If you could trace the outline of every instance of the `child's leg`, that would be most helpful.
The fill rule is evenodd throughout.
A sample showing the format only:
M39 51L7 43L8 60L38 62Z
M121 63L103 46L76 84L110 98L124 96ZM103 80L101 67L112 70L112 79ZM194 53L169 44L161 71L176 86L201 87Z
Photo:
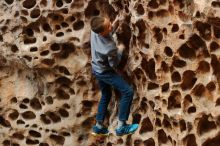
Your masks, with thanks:
M102 96L101 94L101 98L98 106L98 111L96 117L97 123L101 124L105 121L104 120L107 110L108 105L110 101L112 95L111 86L100 80L98 80L99 85L101 92Z
M133 88L119 75L115 73L113 74L112 75L112 86L120 91L121 95L119 110L119 120L121 121L125 121L123 122L127 121L130 113L130 108L132 103L134 92L133 93Z

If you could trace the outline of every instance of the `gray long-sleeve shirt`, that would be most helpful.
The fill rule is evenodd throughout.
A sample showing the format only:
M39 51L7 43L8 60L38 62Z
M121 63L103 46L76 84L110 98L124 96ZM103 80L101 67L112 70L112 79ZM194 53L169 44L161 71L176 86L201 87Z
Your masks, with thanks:
M112 34L111 32L108 36L104 37L101 35L94 33L96 32L91 31L91 46L92 62L92 66L93 70L99 73L101 73L105 71L110 70L117 68L118 65L121 59L122 53L117 48L112 36Z

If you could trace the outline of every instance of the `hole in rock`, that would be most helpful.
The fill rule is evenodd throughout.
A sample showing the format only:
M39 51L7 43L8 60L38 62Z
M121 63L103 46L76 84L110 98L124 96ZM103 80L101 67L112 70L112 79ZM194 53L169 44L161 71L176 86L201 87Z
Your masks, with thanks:
M147 146L155 146L155 142L153 138L150 138L144 141L143 142L144 145Z
M63 90L64 89L58 88L55 90L56 96L56 98L62 100L66 100L70 98L70 95Z
M182 108L181 107L181 93L177 90L173 90L168 98L168 109Z
M40 55L43 56L47 56L49 54L49 50L45 50L41 52Z
M200 118L199 119L199 120L197 128L197 132L199 135L203 135L205 133L209 132L211 130L216 129L216 125L214 121L212 121L209 119L210 115L204 115Z
M69 112L66 110L62 108L60 108L59 111L58 111L61 116L62 117L66 117L64 118L69 117Z
M19 50L17 46L16 45L12 45L11 47L11 51L15 53L16 52Z
M51 31L52 30L49 24L48 23L44 23L42 26L43 30L47 32Z
M24 119L29 120L37 118L36 117L36 115L31 111L27 111L25 112L24 112L21 114Z
M178 31L179 29L179 28L178 24L173 24L171 31L173 32L173 33Z
M18 118L19 114L17 110L13 110L13 112L12 112L8 115L11 120L16 120Z
M40 116L40 120L45 124L50 124L51 122L49 118L44 114L41 114Z
M163 129L159 129L161 130L158 130L158 142L161 143L165 143L163 144L167 143L168 139L166 134Z
M160 6L159 5L157 1L158 0L150 0L148 4L148 7L155 9L156 9Z
M206 86L206 87L210 92L215 90L216 88L216 86L214 82L212 81L210 81Z
M196 111L196 107L194 106L190 106L192 107L189 107L187 112L189 113L189 114L197 112Z
M55 62L55 60L53 59L44 59L41 61L44 65L45 64L49 66L52 66Z
M164 51L167 56L172 57L173 53L172 49L170 47L166 46L164 50Z
M186 62L185 61L180 59L175 56L174 55L172 65L176 67L181 68L185 66L186 66Z
M29 133L32 137L36 137L37 138L41 137L41 134L38 132L34 130L30 130Z
M30 105L33 109L38 110L42 109L41 103L40 102L38 98L33 98L32 100L31 98Z
M194 134L190 134L188 135L183 138L183 143L184 141L185 146L197 146L196 139L195 135Z
M215 51L220 48L220 46L217 42L213 41L210 43L210 50L211 52Z
M57 123L61 121L61 117L56 113L55 112L47 111L46 114L54 123Z
M56 0L56 6L58 7L62 7L63 5L63 1L61 0Z
M56 35L56 37L60 37L64 36L64 33L62 32L58 32Z
M36 47L31 47L30 50L30 52L34 52L38 51L38 48Z
M174 82L180 82L181 80L181 76L178 71L174 71L176 72L173 72L171 76L172 82L176 83Z
M210 66L208 62L204 61L200 61L199 64L198 68L197 69L198 72L205 73L210 71Z
M73 25L73 29L76 31L77 31L84 28L84 22L81 20L76 21Z
M202 23L204 22L197 21L195 24L196 27L199 32L200 36L206 40L210 40L211 38L211 25L207 23Z
M60 45L56 43L53 43L50 47L52 51L59 51L60 49Z
M151 82L148 83L148 88L146 89L150 90L153 90L159 87L159 85L155 83Z
M192 93L196 96L200 97L204 94L206 89L204 85L201 83L197 84L192 90Z
M139 124L141 120L141 116L142 118L141 114L133 114L132 116L133 118L132 123L135 123Z
M196 75L193 71L189 70L185 70L187 71L184 71L182 78L181 88L184 90L191 89L193 87L197 80Z
M35 6L36 2L36 0L25 0L23 3L23 7L29 9L33 8Z
M30 16L32 18L38 18L39 17L41 12L40 9L35 9L31 11Z
M164 83L162 86L162 92L167 92L169 89L169 81L168 83Z
M143 15L145 12L145 11L142 4L138 4L137 8L136 9L136 10L139 15Z
M10 5L15 1L13 0L5 0L6 3Z
M186 43L182 45L181 46L178 50L179 55L184 58L190 59L194 59L196 57L196 53L194 49L189 47Z

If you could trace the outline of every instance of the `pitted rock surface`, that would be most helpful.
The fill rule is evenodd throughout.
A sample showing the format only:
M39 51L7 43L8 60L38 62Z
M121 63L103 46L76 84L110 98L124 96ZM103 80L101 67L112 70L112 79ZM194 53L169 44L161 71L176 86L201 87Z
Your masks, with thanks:
M216 0L0 0L0 7L0 128L0 145L7 146L101 146L220 146L220 99L219 95L220 77L220 1ZM135 94L128 123L139 123L140 127L135 134L121 137L117 137L114 132L116 125L119 100L118 91L114 92L106 117L105 123L109 128L111 135L105 138L96 138L90 134L92 125L95 124L95 116L100 95L98 84L91 72L90 35L90 21L92 17L97 15L108 16L111 21L119 19L120 25L114 36L116 43L122 43L126 46L125 55L121 64L124 69L124 78L135 87Z

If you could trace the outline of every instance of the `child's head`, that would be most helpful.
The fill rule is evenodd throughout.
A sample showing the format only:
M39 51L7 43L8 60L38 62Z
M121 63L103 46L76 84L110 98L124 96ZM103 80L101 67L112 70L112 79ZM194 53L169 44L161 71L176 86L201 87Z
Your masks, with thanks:
M108 34L112 31L112 25L109 19L105 18L106 17L97 16L93 18L92 17L91 23L90 23L92 31L93 31L98 34L100 34L104 36Z

